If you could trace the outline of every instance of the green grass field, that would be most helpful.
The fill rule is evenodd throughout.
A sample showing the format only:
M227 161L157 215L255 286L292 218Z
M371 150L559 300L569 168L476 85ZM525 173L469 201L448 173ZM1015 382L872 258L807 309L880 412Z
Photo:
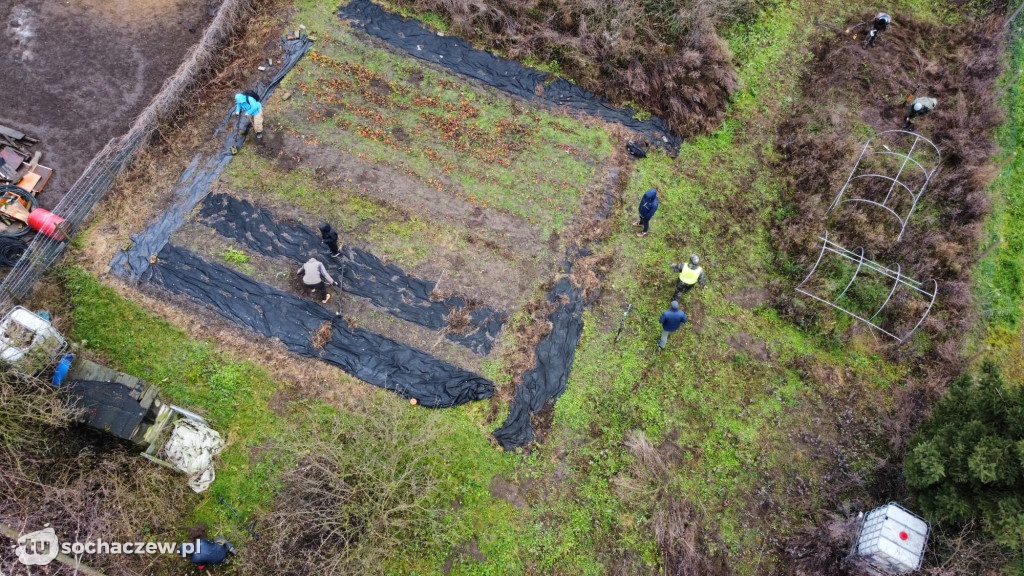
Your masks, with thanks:
M507 454L491 446L486 435L502 422L477 404L439 412L439 455L428 472L440 481L437 501L461 504L432 525L424 545L393 553L380 571L391 574L436 574L454 548L473 541L487 560L458 556L450 574L559 574L654 573L661 560L651 526L670 502L686 501L701 513L709 554L723 558L736 574L764 574L776 563L774 543L815 520L814 512L837 499L827 478L837 469L870 483L877 460L891 453L881 421L892 416L892 396L914 367L884 359L870 336L859 335L840 343L832 336L850 320L826 315L811 332L782 319L767 305L741 307L736 296L751 284L792 286L799 280L777 265L770 234L779 213L783 183L771 172L777 124L799 93L795 66L808 61L816 29L807 13L828 12L834 20L860 11L837 3L815 8L800 2L774 2L755 19L726 31L743 82L717 132L687 141L675 160L657 152L633 166L623 206L613 215L613 235L594 249L613 258L600 301L584 314L585 326L567 391L557 403L549 435L532 452ZM279 118L282 129L310 145L387 167L486 210L518 216L547 235L563 229L618 144L603 128L516 103L415 61L365 44L331 14L334 5L313 0L297 0L288 29L304 23L318 36L316 48L283 86L294 94ZM286 458L253 458L254 448L296 444L296 424L312 413L338 410L314 399L297 400L278 413L267 405L280 386L256 363L229 361L213 342L196 342L75 267L64 273L74 308L74 336L121 369L159 383L173 402L203 411L230 442L219 461L213 493L228 495L244 516L269 511ZM1006 242L979 264L976 291L987 313L986 329L974 346L988 346L1024 374L1018 365L1020 304L1024 290L1021 174L1024 158L1009 158L992 189L999 202L988 235ZM329 203L332 216L346 232L386 210L357 182L316 180L314 165L269 178L273 161L245 151L234 160L225 181L232 186L273 194L311 212ZM464 247L463 222L439 223L424 216L372 232L381 250L403 264L416 265L438 250ZM654 342L674 283L669 265L700 253L710 284L682 301L692 320L660 354ZM632 225L638 195L658 185L662 202L648 238L637 239ZM1000 138L1006 150L1021 148L1021 79L1005 96L1012 115ZM209 495L192 518L241 537L233 519ZM896 8L938 20L952 18L939 2L900 2ZM664 468L655 473L638 458L637 437L660 449ZM491 488L496 475L516 487L519 500ZM633 304L621 341L613 341L626 302ZM500 362L489 361L490 378L507 379ZM421 408L404 407L410 420L429 417ZM341 414L357 434L359 414ZM1024 53L1018 41L1014 57L1018 67Z

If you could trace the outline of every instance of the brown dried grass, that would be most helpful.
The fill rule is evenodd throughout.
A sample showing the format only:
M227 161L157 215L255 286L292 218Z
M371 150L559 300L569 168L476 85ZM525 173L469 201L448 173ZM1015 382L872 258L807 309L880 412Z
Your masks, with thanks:
M935 307L921 327L930 337L943 360L941 382L959 369L960 361L949 362L961 344L947 345L947 341L961 342L975 320L969 285L970 263L978 248L982 221L990 209L985 189L995 172L990 161L997 150L991 135L1003 116L995 98L995 82L1001 70L999 56L1003 47L1000 18L990 17L949 26L917 21L905 15L894 14L899 26L883 35L875 49L863 50L858 41L842 34L826 33L814 49L815 59L805 74L802 103L778 129L779 168L787 177L789 217L778 223L774 237L788 259L811 264L822 247L817 238L827 225L831 237L850 249L864 245L870 258L883 263L899 262L905 273L919 280L938 279L940 290ZM876 133L901 127L906 96L911 93L936 97L940 103L933 113L916 121L918 131L938 145L944 158L898 243L893 241L897 232L879 215L849 208L826 223L825 211L848 175L863 142L861 126L868 124ZM887 323L902 332L911 328L924 312L923 305L898 292L887 308ZM799 323L812 326L821 312L817 307L794 307L790 292L779 294L779 309ZM919 354L912 346L889 351L897 359ZM930 360L918 363L926 367L939 357L929 352Z
M711 541L705 527L708 521L691 503L685 500L663 498L653 516L652 523L655 537L662 560L661 565L665 576L725 576L732 573L721 553L711 553Z
M334 324L330 321L324 321L317 328L312 335L310 341L314 348L322 350L326 344L327 344L332 340L333 334L332 329Z
M645 2L616 1L610 4L593 0L568 0L560 3L512 2L505 0L399 0L399 4L420 11L440 13L449 19L453 33L519 60L531 59L546 63L555 62L562 73L589 90L618 102L631 101L665 119L674 132L686 136L712 130L721 120L727 100L739 82L732 64L732 55L714 29L725 21L745 17L756 9L754 1L740 0Z

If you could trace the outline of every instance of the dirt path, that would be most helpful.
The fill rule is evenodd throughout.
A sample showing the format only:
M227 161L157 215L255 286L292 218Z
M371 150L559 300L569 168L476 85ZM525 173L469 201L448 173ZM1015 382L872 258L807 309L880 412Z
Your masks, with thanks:
M188 48L196 43L210 19L214 4L206 0L79 0L75 2L45 2L41 0L12 0L0 18L4 30L5 46L3 64L6 79L22 88L0 90L0 122L40 140L30 151L42 151L41 163L56 171L39 198L41 205L51 209L77 179L93 156L112 138L124 133L134 118L156 94L167 77L174 72Z
M328 146L310 146L297 136L272 132L259 152L269 158L276 158L284 171L304 166L320 167L319 173L328 182L350 179L365 189L365 193L379 198L391 204L417 207L423 215L439 222L451 220L464 221L473 232L483 235L517 252L526 252L535 256L542 253L549 239L540 237L538 227L517 216L483 209L467 201L426 185L417 179L386 166L367 162Z

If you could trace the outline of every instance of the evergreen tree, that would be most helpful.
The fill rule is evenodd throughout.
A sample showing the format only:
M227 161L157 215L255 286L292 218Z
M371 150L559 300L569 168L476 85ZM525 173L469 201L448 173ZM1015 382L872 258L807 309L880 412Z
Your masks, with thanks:
M905 476L922 512L937 522L963 523L974 517L980 518L985 528L1006 545L1019 545L1024 539L1024 388L1016 384L1006 385L994 363L985 362L979 375L965 374L954 381L948 393L937 405L918 433L910 441L904 469Z

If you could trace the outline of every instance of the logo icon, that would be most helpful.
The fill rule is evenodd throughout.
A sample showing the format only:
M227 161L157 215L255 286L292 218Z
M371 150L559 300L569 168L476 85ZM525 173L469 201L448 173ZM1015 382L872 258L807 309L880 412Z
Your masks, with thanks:
M17 540L17 546L15 552L20 563L30 566L35 565L47 565L58 556L58 540L53 527L43 529L22 535Z

